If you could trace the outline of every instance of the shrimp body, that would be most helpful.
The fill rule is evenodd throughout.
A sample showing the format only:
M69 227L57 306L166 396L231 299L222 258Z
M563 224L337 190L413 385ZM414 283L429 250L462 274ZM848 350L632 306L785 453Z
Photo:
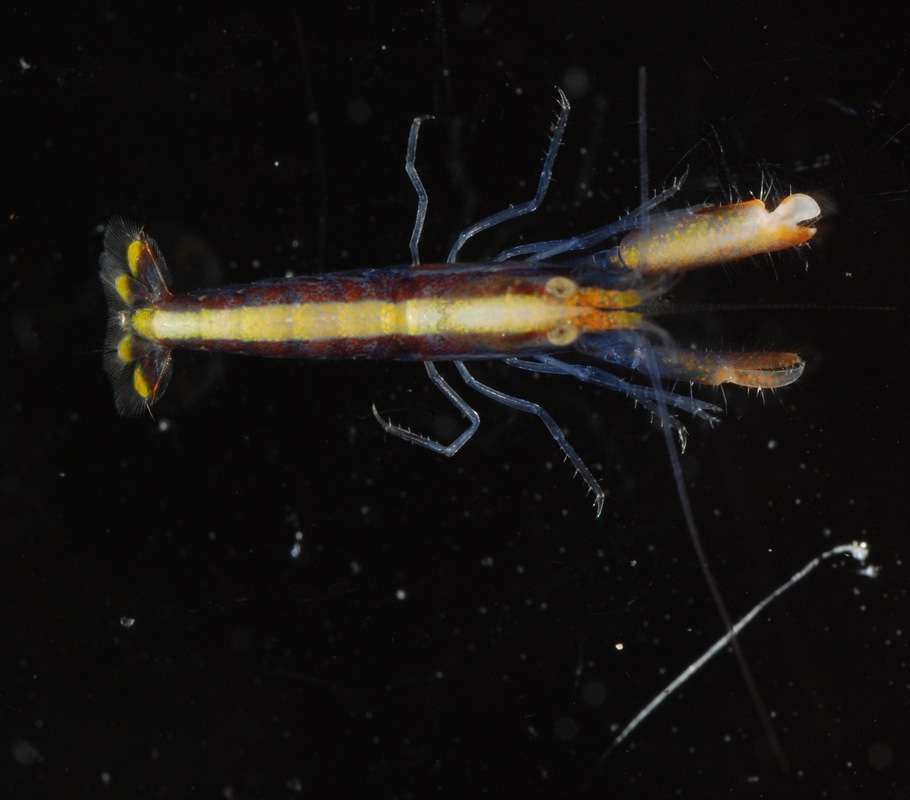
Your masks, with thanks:
M442 264L422 264L417 250L429 200L414 165L421 116L412 121L405 166L419 200L410 246L412 265L296 277L176 294L169 289L166 263L154 240L141 229L115 217L106 230L100 268L110 307L105 359L119 412L133 415L151 407L163 394L171 372L174 349L189 349L312 359L389 359L423 361L429 379L464 416L469 426L450 444L441 443L382 418L374 405L373 414L387 434L452 457L476 432L480 416L447 382L432 362L449 360L469 387L507 407L537 416L593 494L598 515L606 494L551 416L537 403L507 394L478 380L463 362L477 359L497 360L526 371L567 376L626 394L685 440L685 428L668 409L710 419L721 410L715 404L661 387L661 377L716 385L731 383L763 389L787 385L800 377L804 363L794 352L708 353L678 348L647 315L667 286L666 274L804 244L816 230L805 225L819 215L819 206L808 194L789 195L770 213L760 201L651 214L679 189L679 183L653 197L626 218L565 239L518 244L497 254L490 263L458 263L460 248L475 235L535 211L545 196L569 111L568 99L560 91L558 117L533 199L487 216L460 232ZM649 378L645 386L614 374L614 367ZM580 364L554 356L579 351L595 363ZM618 237L609 249L597 249Z
M502 265L441 265L437 267L372 269L292 278L170 296L158 303L135 310L128 318L129 332L161 347L227 351L255 355L306 358L433 360L496 358L565 348L586 333L638 328L642 316L629 310L641 304L642 295L633 289L610 288L603 272L511 263Z

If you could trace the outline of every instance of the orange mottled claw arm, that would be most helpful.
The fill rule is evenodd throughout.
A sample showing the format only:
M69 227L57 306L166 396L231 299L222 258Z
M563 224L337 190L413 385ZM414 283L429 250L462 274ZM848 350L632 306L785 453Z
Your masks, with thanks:
M718 385L729 383L749 388L772 389L789 385L799 379L806 364L796 353L780 352L747 352L741 353L703 352L656 346L654 353L663 376L672 379L692 381L708 385Z
M807 224L821 215L820 206L814 198L805 194L793 194L784 198L773 211L768 211L763 201L758 199L722 206L675 212L651 217L648 225L625 236L611 256L612 263L640 273L676 272L722 263L795 247L808 242L817 230Z

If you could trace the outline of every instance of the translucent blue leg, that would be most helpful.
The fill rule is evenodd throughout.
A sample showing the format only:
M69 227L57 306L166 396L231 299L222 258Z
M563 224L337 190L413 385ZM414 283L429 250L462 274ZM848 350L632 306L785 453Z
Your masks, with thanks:
M720 412L720 408L713 404L675 393L660 391L650 387L641 386L625 381L598 367L563 362L549 356L540 356L531 361L520 359L507 359L506 363L510 366L534 372L567 375L586 383L602 386L630 397L651 413L653 418L658 420L661 425L668 425L676 434L680 442L681 449L685 451L687 440L687 430L684 424L668 413L661 414L658 396L663 400L666 406L672 406L714 424L718 421L714 414Z
M506 406L523 412L532 414L541 419L550 434L566 457L581 476L594 496L594 505L598 518L602 513L605 497L605 493L588 468L569 443L565 435L548 412L536 403L506 394L481 382L473 376L462 362L455 362L456 367L467 385L489 398Z
M469 422L468 428L450 444L446 445L384 419L379 415L375 403L372 407L373 415L387 433L440 454L451 457L457 453L474 434L479 426L480 421L479 414L461 398L439 373L433 362L424 362L424 366L429 377L436 386L465 417ZM410 242L410 250L413 266L419 265L419 244L427 212L428 202L428 195L415 167L416 151L420 126L422 122L433 117L423 116L414 119L410 130L406 155L405 170L418 196L418 207Z
M432 362L424 362L425 368L430 379L437 387L463 415L469 422L468 428L464 431L449 445L445 445L424 435L418 434L381 417L374 403L372 409L375 419L386 432L403 440L448 457L454 456L474 435L480 424L479 414L445 381Z
M558 97L559 113L539 178L537 190L533 200L504 209L478 221L461 232L453 244L447 256L447 263L455 263L461 250L466 242L479 233L494 227L502 223L535 212L542 202L547 192L552 176L553 167L566 127L570 106L568 99L563 91L557 87Z
M553 166L566 127L570 105L562 89L558 89L559 114L539 179L537 191L533 199L526 203L506 209L480 220L461 232L452 246L447 257L448 263L455 263L464 244L474 236L501 223L535 211L545 197L552 175ZM373 411L387 432L445 455L452 455L472 437L479 424L479 416L444 380L431 362L424 362L429 376L470 421L468 429L451 445L446 446L383 420ZM414 265L418 263L417 246L426 214L426 193L415 168L416 145L420 121L415 119L411 129L406 160L406 170L418 195L418 211L412 238L411 254ZM598 514L603 504L603 494L593 477L568 444L561 432L546 412L535 406L549 428L559 444L558 434L563 440L563 449L590 486L596 487ZM475 380L461 361L454 364L468 383ZM501 394L476 381L479 392ZM506 394L501 397L511 399Z
M639 385L626 381L599 367L565 362L550 356L542 355L530 360L514 358L506 359L506 363L510 366L529 371L550 374L570 375L580 381L601 386L621 393L640 403L651 411L655 411L658 391L652 387ZM714 415L721 412L721 408L715 404L677 393L660 390L660 394L667 406L673 407L697 417L702 417L712 422L716 421Z
M410 129L406 155L405 170L414 188L418 198L418 206L409 246L413 266L419 265L419 244L426 218L428 203L428 195L416 169L416 152L420 126L424 121L434 119L430 114L414 118Z
M620 258L618 245L607 249L594 252L585 257L585 263L601 268L606 268L612 266L618 266L622 263Z
M620 233L640 227L643 219L652 210L672 197L681 187L685 175L670 187L625 216L618 220L585 233L565 239L527 243L510 248L495 256L494 261L499 262L522 256L532 261L543 261L566 253L587 250Z

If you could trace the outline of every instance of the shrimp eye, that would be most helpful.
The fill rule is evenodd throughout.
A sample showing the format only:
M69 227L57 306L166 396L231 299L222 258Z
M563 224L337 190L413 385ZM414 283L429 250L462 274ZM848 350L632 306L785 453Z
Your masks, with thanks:
M572 297L577 293L578 289L577 285L571 280L563 276L556 276L547 281L545 288L547 293L559 299L566 299Z

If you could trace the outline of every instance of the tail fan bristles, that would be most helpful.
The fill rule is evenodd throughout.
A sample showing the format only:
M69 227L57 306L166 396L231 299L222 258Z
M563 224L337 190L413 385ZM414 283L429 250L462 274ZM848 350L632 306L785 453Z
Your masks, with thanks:
M105 367L111 381L117 409L123 415L137 415L157 402L163 394L170 376L172 361L170 350L137 335L133 329L132 320L135 310L170 298L167 267L155 242L139 227L115 216L105 230L103 253L100 258L100 277L107 295L109 314L105 345Z

